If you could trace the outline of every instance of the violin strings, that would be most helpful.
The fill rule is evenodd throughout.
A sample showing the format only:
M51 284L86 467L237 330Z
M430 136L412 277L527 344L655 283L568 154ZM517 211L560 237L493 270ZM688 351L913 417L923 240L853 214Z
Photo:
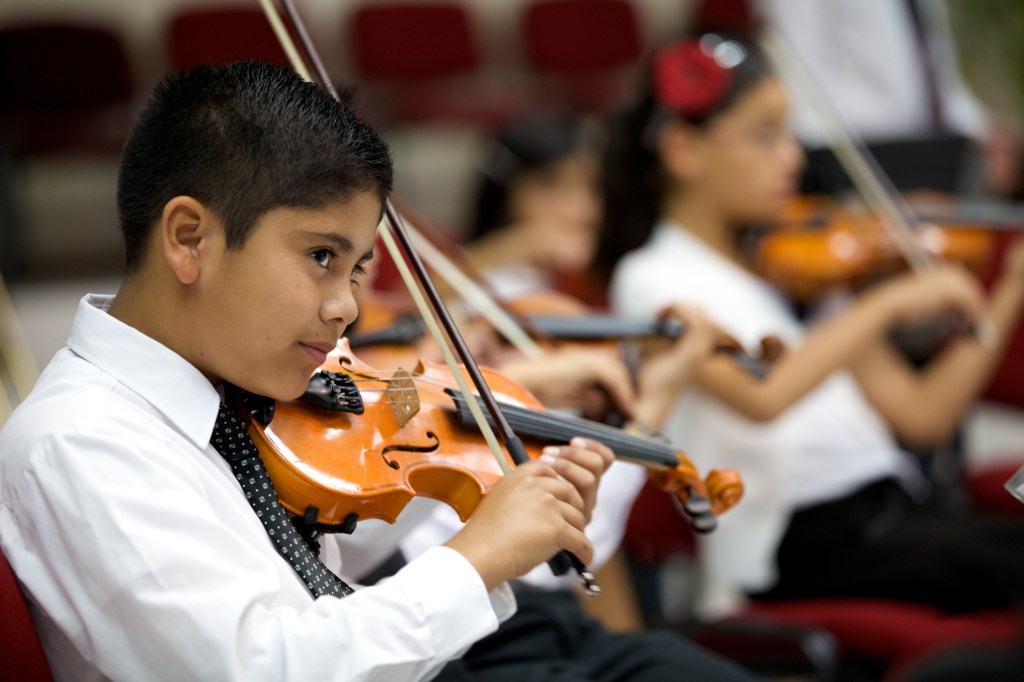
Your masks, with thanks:
M618 453L628 454L627 458L643 463L672 467L678 465L678 456L670 446L646 437L625 432L615 427L560 413L551 413L508 403L500 403L500 407L515 429L526 435L555 442L566 442L574 436L588 437L604 444ZM392 399L391 394L408 392L408 388L386 386L382 388L360 389L363 394L375 393L387 395L390 403L397 406L419 404L419 399ZM382 381L386 383L395 377L376 377L370 373L350 374L356 384ZM421 377L416 379L417 383L445 389L451 388L439 380ZM464 402L464 397L446 396L452 401L443 409L460 414L458 405ZM480 397L473 395L480 402Z

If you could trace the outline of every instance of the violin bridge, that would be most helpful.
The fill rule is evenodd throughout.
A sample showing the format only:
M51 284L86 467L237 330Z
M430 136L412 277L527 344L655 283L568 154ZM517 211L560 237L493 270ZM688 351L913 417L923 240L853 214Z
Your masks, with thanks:
M405 426L408 421L420 411L419 397L414 380L408 370L400 368L387 380L388 388L384 394L394 413L400 428Z

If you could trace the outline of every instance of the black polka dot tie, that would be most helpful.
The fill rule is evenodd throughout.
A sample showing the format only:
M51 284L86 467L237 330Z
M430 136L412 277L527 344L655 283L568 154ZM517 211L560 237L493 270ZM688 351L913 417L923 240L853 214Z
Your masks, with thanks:
M240 418L229 406L222 402L211 439L211 443L230 465L252 508L261 521L279 553L299 575L315 598L324 595L343 597L353 592L352 588L330 571L313 552L293 525L287 513L282 506L257 449Z

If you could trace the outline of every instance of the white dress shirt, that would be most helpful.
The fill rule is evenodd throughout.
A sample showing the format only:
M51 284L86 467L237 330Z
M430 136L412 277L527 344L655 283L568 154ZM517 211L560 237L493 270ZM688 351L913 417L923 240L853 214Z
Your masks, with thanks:
M488 595L478 574L459 553L443 547L431 549L384 584L361 589L346 599L324 597L314 601L293 569L281 559L223 459L209 443L219 404L218 392L193 366L164 346L105 313L109 297L86 296L81 302L67 347L58 352L33 391L0 432L0 543L26 594L51 667L57 680L414 680L427 678L512 614L515 602L506 586ZM327 537L322 555L327 566L340 571L339 547Z
M702 474L717 466L737 469L747 490L742 501L722 516L717 530L701 538L701 561L714 579L751 591L767 588L775 581L775 552L793 509L842 497L870 482L892 475L907 480L913 476L910 464L898 448L888 427L867 401L849 371L837 371L776 419L763 423L752 422L697 388L685 392L674 408L663 432L691 458ZM763 337L776 334L788 348L798 347L805 331L777 291L725 258L679 226L668 222L658 225L647 243L621 260L614 274L611 293L614 308L621 312L652 315L669 303L680 301L699 305L712 319L747 348L757 348Z

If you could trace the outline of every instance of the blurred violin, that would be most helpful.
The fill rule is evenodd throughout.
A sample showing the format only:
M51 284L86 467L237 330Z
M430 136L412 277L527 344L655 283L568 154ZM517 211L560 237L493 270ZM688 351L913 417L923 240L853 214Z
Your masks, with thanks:
M920 273L933 269L944 259L935 252L936 247L953 241L934 237L935 245L925 241L930 228L925 226L854 130L848 127L831 102L827 100L823 90L800 61L782 33L767 24L761 36L761 47L786 81L797 88L814 111L825 133L828 145L859 194L879 219L874 222L887 232L890 242L900 253L904 262L912 271ZM982 318L977 325L959 313L954 313L949 321L958 332L973 336L985 346L992 347L995 342L991 321ZM837 238L841 251L843 243L854 244L857 239ZM960 246L963 256L974 247ZM874 239L871 244L883 244L882 239ZM882 262L882 257L863 259ZM875 253L883 253L885 248L877 248ZM993 246L989 244L985 253L990 253ZM955 240L961 244L962 235ZM939 235L932 229L930 234Z
M759 274L800 301L805 301L820 292L840 285L858 287L877 279L907 269L907 260L883 217L859 203L840 202L824 197L803 197L791 203L769 233L758 239L753 258ZM948 223L941 226L931 222L919 222L913 229L917 241L929 257L942 261L960 263L972 271L981 272L990 261L995 242L993 234L982 225Z
M622 341L676 340L686 333L685 324L669 319L653 319L591 312L585 305L566 295L554 291L520 297L508 303L508 307L542 343L561 345L570 344L605 349L617 355ZM374 364L389 366L408 364L410 355L421 348L420 342L425 338L425 327L421 317L402 308L387 294L371 294L364 309L368 312L379 304L384 312L372 312L366 321L360 313L354 333L348 334L349 347L375 359ZM714 351L729 356L743 369L757 378L764 378L783 350L780 342L773 338L763 340L760 354L757 358L749 354L736 339L722 332ZM379 358L397 359L406 361L387 364L375 360ZM470 334L479 340L483 336Z
M411 370L378 371L358 360L343 339L311 380L303 398L276 403L248 395L249 431L259 449L283 506L318 530L351 530L358 519L379 518L392 523L414 495L445 501L466 521L479 501L504 475L469 415L469 407L446 366L422 360ZM538 400L522 387L496 371L484 368L488 383L531 458L537 458L545 444L567 444L572 437L583 436L608 445L619 458L649 467L655 484L679 498L698 532L713 530L717 516L734 505L743 494L741 477L732 470L713 471L703 480L690 460L663 442L630 434L609 426L544 410Z

